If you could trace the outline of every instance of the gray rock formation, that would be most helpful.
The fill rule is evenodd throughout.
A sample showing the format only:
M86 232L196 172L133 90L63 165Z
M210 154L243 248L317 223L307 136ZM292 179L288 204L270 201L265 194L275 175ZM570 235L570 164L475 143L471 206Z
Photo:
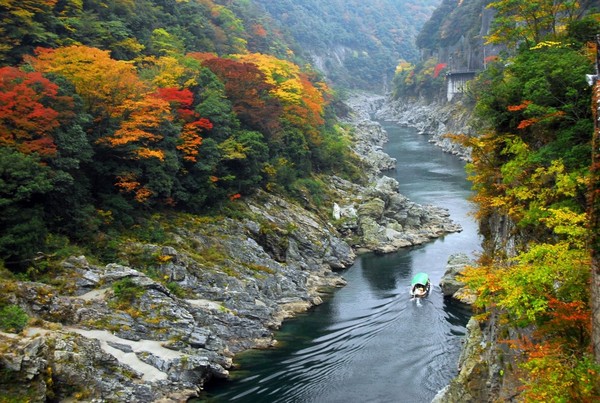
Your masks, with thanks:
M356 142L355 150L371 166L369 187L353 184L336 177L332 178L331 184L338 192L338 198L333 207L332 215L340 232L357 251L371 251L381 253L390 253L404 247L421 244L448 233L462 231L461 226L451 220L447 209L430 205L418 205L399 193L398 183L395 179L382 175L382 171L395 168L395 160L384 157L382 147L387 140L387 134L380 124L370 119L385 107L386 97L371 94L357 93L347 102L352 111L348 123L355 127L354 134Z
M21 335L1 335L2 345L15 345L0 357L8 378L17 379L32 392L31 401L44 401L44 396L51 395L59 399L80 396L101 401L156 401L162 399L180 401L199 392L207 379L227 377L233 354L252 347L266 347L275 344L273 332L285 318L322 302L322 293L346 283L333 269L347 268L354 261L354 253L329 224L303 208L270 194L261 193L246 201L248 218L241 220L219 218L203 221L194 217L173 227L169 246L132 243L124 246L122 262L100 266L89 263L83 256L66 259L55 279L58 286L18 281L10 296L11 302L25 308L38 324ZM0 391L10 386L0 382Z
M399 100L389 100L383 103L374 116L378 119L396 122L401 125L416 128L420 134L431 136L430 142L440 147L445 151L453 154L465 160L470 160L470 150L465 148L454 142L445 135L450 134L458 134L475 135L474 130L471 126L471 108L464 107L461 102L445 103L431 103L413 100L406 102Z
M339 231L347 238L349 243L358 251L371 251L381 253L389 253L408 246L421 244L448 233L462 231L461 226L450 219L448 210L430 205L421 205L413 202L399 193L397 180L382 175L371 187L363 188L338 178L332 178L333 186L338 190L340 197L337 201L333 213Z
M463 253L458 253L460 254L451 255L448 259L444 276L441 279L439 284L441 288L442 292L445 297L450 297L466 304L473 304L475 300L476 295L466 287L464 283L458 278L467 266L474 264L468 256Z

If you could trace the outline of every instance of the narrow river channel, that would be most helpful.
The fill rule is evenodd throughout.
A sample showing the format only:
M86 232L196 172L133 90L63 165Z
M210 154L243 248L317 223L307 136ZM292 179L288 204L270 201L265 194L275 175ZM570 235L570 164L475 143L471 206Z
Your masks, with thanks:
M334 292L326 302L307 313L286 322L276 336L280 343L276 349L246 352L236 359L241 369L232 372L233 380L212 387L203 402L313 402L317 403L388 402L412 403L429 402L456 374L456 368L469 311L464 306L444 300L437 285L444 273L447 260L451 254L461 252L472 255L480 248L475 221L467 213L472 209L467 197L472 193L464 171L464 163L429 143L427 137L417 134L415 129L400 127L392 123L383 123L390 139L385 151L398 161L396 170L385 173L399 180L401 193L418 203L438 205L449 209L452 218L463 226L463 232L448 235L425 245L386 255L367 255L359 257L354 265L343 273L348 282L347 286ZM422 271L429 273L433 286L430 296L422 301L412 301L409 295L410 281L413 274Z

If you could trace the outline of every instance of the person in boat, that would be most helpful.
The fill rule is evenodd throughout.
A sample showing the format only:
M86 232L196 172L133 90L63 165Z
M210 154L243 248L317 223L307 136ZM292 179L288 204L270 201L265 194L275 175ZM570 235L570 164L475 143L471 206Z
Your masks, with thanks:
M429 287L429 279L427 273L418 273L413 277L412 284L411 294L416 297L421 297L426 295L428 291Z
M425 294L426 292L426 288L425 286L421 284L417 284L414 288L413 290L413 294L417 296L421 296Z

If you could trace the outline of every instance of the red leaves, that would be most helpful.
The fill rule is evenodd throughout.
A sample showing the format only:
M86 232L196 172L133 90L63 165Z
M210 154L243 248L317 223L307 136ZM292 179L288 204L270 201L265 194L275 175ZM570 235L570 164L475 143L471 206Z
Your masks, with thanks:
M524 119L519 122L517 129L524 129L529 127L537 123L544 121L548 121L551 119L564 116L566 112L560 111L547 111L547 113L541 113L541 111L537 111L538 116L527 118L529 119ZM524 100L521 104L515 105L511 105L507 106L507 110L511 112L520 112L522 111L531 116L535 112L527 111L528 107L533 104L532 101Z
M526 119L521 121L517 127L517 129L524 129L538 122L539 122L540 119L538 118L533 118L529 119Z
M201 132L207 130L211 130L213 127L212 123L206 118L200 118L200 115L191 108L193 104L193 93L188 89L181 90L177 88L170 87L170 88L159 88L154 95L170 103L172 107L175 107L179 118L185 122L180 133L180 142L176 148L182 152L185 161L195 162L202 142Z
M437 78L442 70L447 67L447 64L445 63L440 63L436 65L433 73L433 77L436 78Z
M68 98L58 97L58 86L42 76L41 73L35 72L27 73L13 67L2 67L0 73L0 145L13 147L26 154L37 152L40 156L53 156L56 152L56 146L52 137L52 132L61 124L59 118L61 114L50 105L72 100Z
M548 300L548 313L550 320L540 329L545 332L550 332L564 337L570 335L574 330L579 336L581 332L589 334L591 331L591 311L585 302L579 301L565 302L552 298Z
M249 63L241 63L233 60L218 58L210 58L203 63L224 82L226 95L232 102L234 110L240 119L251 128L256 129L266 134L278 131L279 126L277 117L281 116L282 108L278 101L270 97L270 92L274 89L273 85L267 83L265 76L256 65Z
M179 90L178 88L171 87L167 88L159 88L156 92L157 97L176 105L183 109L191 107L193 100L193 93L188 89Z

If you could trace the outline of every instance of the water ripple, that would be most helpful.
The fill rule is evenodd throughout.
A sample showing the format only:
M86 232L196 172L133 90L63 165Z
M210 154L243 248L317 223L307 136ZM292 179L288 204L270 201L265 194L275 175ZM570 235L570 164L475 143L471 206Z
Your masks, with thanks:
M462 233L449 235L439 240L420 247L384 256L361 256L353 267L343 274L349 285L336 291L330 300L315 309L310 315L290 320L277 337L281 340L279 348L258 355L250 354L245 358L240 357L242 368L253 375L244 381L232 382L221 393L213 395L215 402L290 403L408 402L413 403L427 402L456 375L458 356L469 312L444 300L438 286L433 287L430 296L422 300L411 300L408 292L411 274L421 271L428 272L435 284L442 277L449 254L460 252L471 253L478 248L477 228L466 215L472 206L465 199L469 193L470 184L464 180L463 164L427 144L427 139L407 129L396 128L386 148L397 150L389 154L398 159L398 169L394 171L402 192L414 201L433 204L439 199L464 229Z

